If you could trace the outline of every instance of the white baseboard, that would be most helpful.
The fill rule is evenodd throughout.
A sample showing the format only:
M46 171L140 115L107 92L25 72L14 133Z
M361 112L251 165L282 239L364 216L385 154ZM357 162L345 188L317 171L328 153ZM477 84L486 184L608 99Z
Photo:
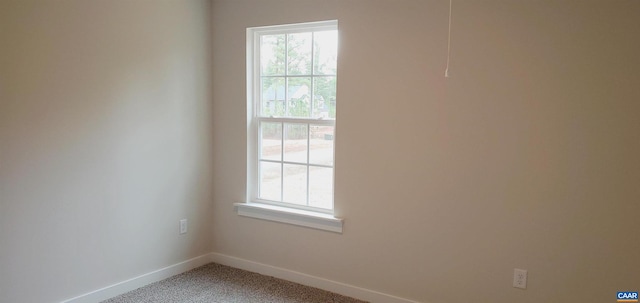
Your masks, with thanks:
M147 285L173 276L190 270L208 263L213 262L253 272L278 278L344 295L373 303L421 303L415 301L343 283L298 272L257 262L218 253L208 253L182 262L159 269L121 282L65 300L59 303L96 303Z
M217 253L211 253L213 262L270 276L321 289L373 303L421 303L415 301L359 287L310 275L244 259Z
M212 254L208 253L182 262L159 269L112 285L90 292L78 296L61 302L62 303L94 303L102 301L141 287L170 277L190 270L208 263L212 262Z

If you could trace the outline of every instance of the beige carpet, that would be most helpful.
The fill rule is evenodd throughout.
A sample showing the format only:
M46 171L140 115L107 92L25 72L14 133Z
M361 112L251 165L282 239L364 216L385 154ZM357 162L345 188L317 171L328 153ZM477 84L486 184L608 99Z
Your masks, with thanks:
M182 274L146 286L102 302L105 303L163 302L180 303L266 303L270 302L287 303L367 303L362 301L314 288L263 275L242 270L214 263L210 263Z

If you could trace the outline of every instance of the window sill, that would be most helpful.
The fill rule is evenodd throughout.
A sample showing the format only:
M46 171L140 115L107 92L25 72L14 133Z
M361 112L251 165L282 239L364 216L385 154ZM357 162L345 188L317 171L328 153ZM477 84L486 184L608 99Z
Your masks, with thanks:
M343 227L343 219L337 218L331 215L317 212L301 210L284 207L258 203L234 203L234 207L238 215L243 216L260 219L284 223L301 226L338 233L342 233Z

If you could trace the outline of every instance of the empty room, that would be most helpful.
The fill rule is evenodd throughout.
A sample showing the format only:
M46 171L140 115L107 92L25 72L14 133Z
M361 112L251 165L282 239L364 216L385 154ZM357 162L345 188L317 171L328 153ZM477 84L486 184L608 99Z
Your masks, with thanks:
M638 302L640 283L640 0L0 0L0 303L164 302L451 303Z

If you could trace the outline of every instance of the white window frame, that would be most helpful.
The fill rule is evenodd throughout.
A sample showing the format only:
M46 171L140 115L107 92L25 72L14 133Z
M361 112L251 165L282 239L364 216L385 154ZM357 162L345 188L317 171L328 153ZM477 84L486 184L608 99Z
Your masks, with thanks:
M342 219L334 217L333 198L331 209L325 209L274 201L258 199L259 187L259 153L260 147L259 134L259 125L261 121L266 122L287 123L298 123L307 124L307 131L310 132L309 125L330 125L334 127L334 139L335 137L335 119L292 118L284 117L260 117L260 67L260 36L267 35L284 34L338 29L337 20L271 26L248 28L247 33L247 150L247 175L246 202L234 204L239 215L313 228L341 233L343 223ZM331 165L332 171L335 175L335 165Z

